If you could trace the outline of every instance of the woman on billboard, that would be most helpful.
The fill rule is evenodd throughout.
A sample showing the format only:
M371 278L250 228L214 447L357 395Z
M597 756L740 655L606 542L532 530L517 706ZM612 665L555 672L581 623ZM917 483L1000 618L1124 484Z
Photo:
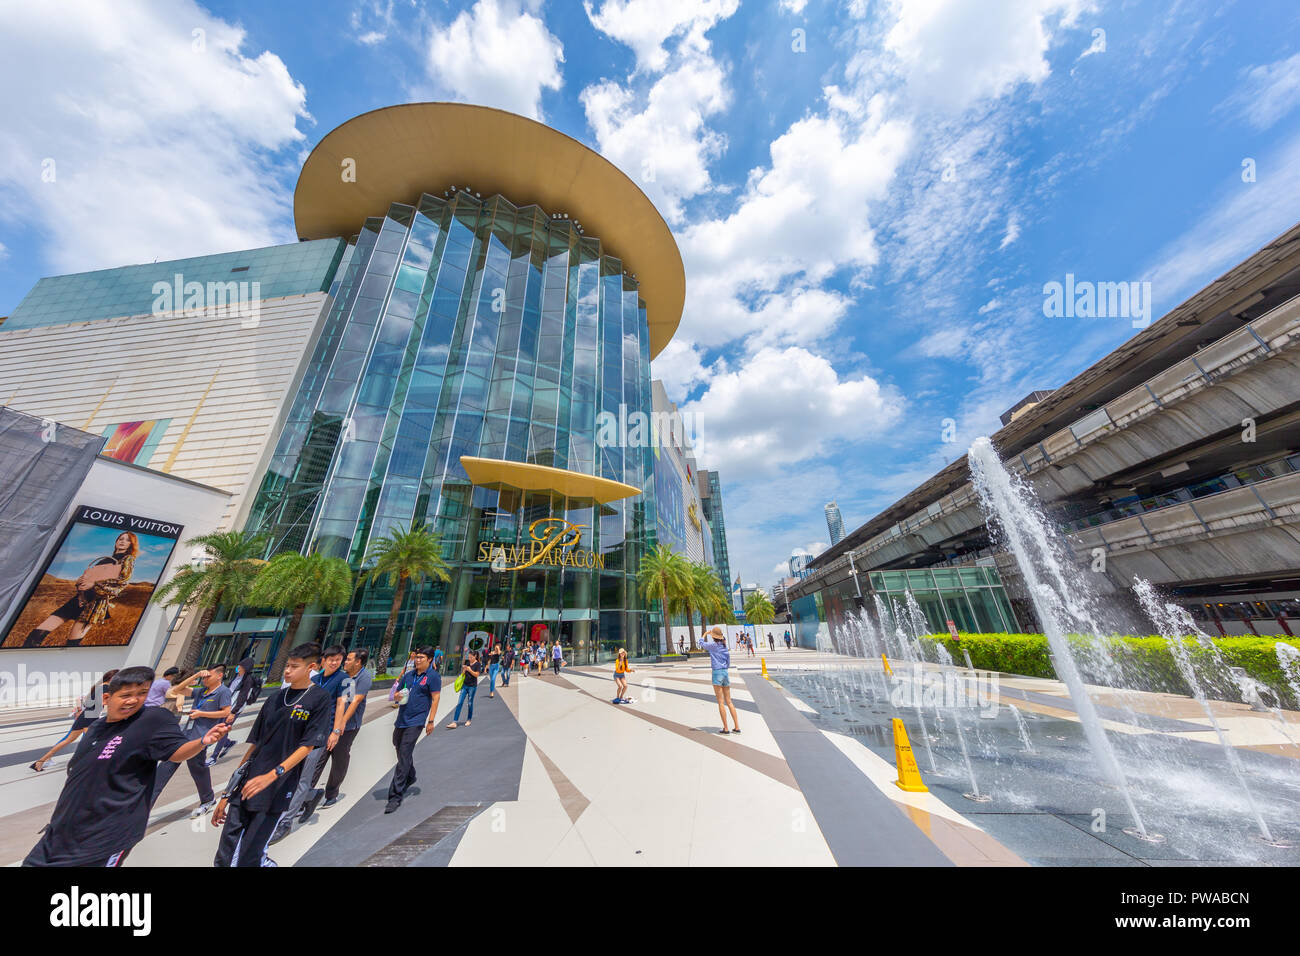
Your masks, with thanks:
M50 634L68 620L74 621L70 636L63 646L78 646L91 627L102 623L110 617L114 599L125 589L131 578L140 547L136 533L124 531L116 538L113 555L94 559L75 583L76 592L66 603L55 611L31 632L24 641L23 647L40 647Z

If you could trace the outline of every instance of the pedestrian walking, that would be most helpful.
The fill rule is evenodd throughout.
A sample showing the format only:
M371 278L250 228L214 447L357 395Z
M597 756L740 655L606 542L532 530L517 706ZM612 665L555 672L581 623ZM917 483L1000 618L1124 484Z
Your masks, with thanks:
M462 673L457 682L459 694L452 721L447 725L448 729L457 729L463 704L468 703L468 714L464 726L469 726L472 721L475 697L477 689L477 681L481 674L481 666L476 652L470 651L462 667Z
M145 836L157 769L160 760L175 764L189 760L220 740L228 728L224 723L216 723L202 738L189 738L166 707L144 707L155 676L153 669L140 666L121 669L108 681L103 698L103 714L88 726L70 761L67 776L42 837L24 860L22 866L120 866L132 847Z
M254 722L248 740L250 746L212 814L212 825L222 827L214 866L246 868L275 865L265 852L281 818L286 815L302 773L304 759L315 749L325 745L333 712L330 694L309 677L320 658L320 646L312 641L291 648L283 672L282 687L267 697Z
M503 687L509 686L511 674L515 658L515 648L513 644L508 644L503 652L501 661L502 671L502 681Z
M107 688L119 670L113 669L104 673L99 683L93 686L87 694L80 698L73 714L73 723L68 732L48 750L45 754L30 765L30 769L37 772L44 771L46 763L61 750L77 741L103 712L103 703Z
M563 659L563 651L558 638L551 649L551 663L553 675L558 677Z
M296 788L286 813L279 822L269 843L275 844L288 835L296 823L305 823L312 815L323 796L323 791L318 791L315 785L328 750L326 744L329 738L304 758L301 775L302 785ZM345 674L342 667L346 651L341 645L336 644L326 647L321 653L321 667L310 680L329 695L330 730L337 726L337 719L344 704L340 702Z
M239 662L236 675L229 686L233 697L231 712L227 721L233 731L233 725L244 708L255 701L261 689L261 681L252 673L255 665L252 658L245 658ZM209 767L213 766L236 742L229 732L214 749L211 756L206 762Z
M740 733L736 708L732 702L729 675L730 657L724 634L720 627L715 627L705 636L704 647L710 658L712 671L712 684L718 704L722 725L721 734ZM727 731L727 715L729 710L732 721L733 730Z
M767 641L769 645L769 650L774 652L774 638L771 632L767 632Z
M326 745L327 753L315 773L318 780L327 760L330 765L330 773L322 793L324 799L321 808L328 808L339 802L341 785L346 776L350 761L350 751L354 740L362 725L368 695L374 677L367 666L369 649L359 648L349 651L343 667L345 674L342 693L337 701L334 728Z
M495 694L495 690L496 680L501 667L501 648L499 644L494 644L488 654L489 690L489 698L494 698Z
M787 630L784 635L784 642L787 648L787 650L791 650L791 633Z
M416 779L412 754L422 727L427 737L434 729L441 686L440 675L431 667L436 649L426 646L416 651L413 661L413 668L402 676L395 701L399 707L392 738L397 754L397 762L389 789L385 814L394 812L400 807L406 792Z
M614 670L614 675L616 687L616 696L611 703L618 704L625 704L633 702L627 696L627 675L633 671L630 665L625 648L618 648Z
M217 664L196 674L175 686L169 693L180 698L187 691L194 697L188 716L183 726L190 739L200 739L218 723L225 723L232 710L232 696L224 681L225 665ZM199 805L190 814L191 818L197 818L212 810L216 803L206 751L204 747L197 755L188 760L186 764L197 790ZM159 767L156 776L153 800L156 801L178 768L177 764L167 763Z

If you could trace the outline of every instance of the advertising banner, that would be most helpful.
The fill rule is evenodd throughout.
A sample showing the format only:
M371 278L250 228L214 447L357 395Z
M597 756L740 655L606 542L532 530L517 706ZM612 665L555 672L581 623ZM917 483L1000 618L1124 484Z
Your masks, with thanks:
M22 606L0 647L6 649L44 647L125 646L130 643L148 602L183 530L182 525L89 506L80 506Z

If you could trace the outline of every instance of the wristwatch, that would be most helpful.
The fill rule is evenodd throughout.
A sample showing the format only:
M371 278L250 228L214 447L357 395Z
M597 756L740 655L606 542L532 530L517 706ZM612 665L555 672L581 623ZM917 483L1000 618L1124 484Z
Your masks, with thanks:
M285 768L281 765L277 765L274 769L277 778L281 777L287 772Z

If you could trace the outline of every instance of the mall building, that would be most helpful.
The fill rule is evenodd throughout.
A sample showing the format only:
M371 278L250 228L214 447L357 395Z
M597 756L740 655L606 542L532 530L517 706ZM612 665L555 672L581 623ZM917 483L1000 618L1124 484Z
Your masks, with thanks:
M1300 225L1280 236L1059 388L1036 390L1008 411L992 440L1010 470L1029 481L1078 563L1093 570L1109 606L1136 612L1130 589L1137 578L1149 580L1187 608L1209 634L1300 634L1300 232ZM833 632L847 611L912 591L933 630L1008 631L1039 629L1016 564L989 536L964 455L808 563L806 576L787 590L802 644L813 647L818 631Z
M461 104L423 103L379 109L352 119L325 136L305 162L293 197L297 244L43 279L0 326L0 392L16 410L104 436L105 454L225 492L221 526L267 535L267 557L288 549L344 557L359 570L376 540L420 523L440 534L451 580L410 587L398 618L396 651L415 641L457 649L467 634L562 639L577 661L607 659L621 646L638 658L658 652L659 608L643 601L634 582L642 555L667 531L656 503L657 462L667 461L682 495L684 550L708 561L713 537L700 502L686 499L696 470L685 449L659 450L643 431L610 425L654 410L649 364L675 333L684 302L685 274L673 236L654 206L625 174L583 144L541 124L503 111ZM296 634L283 635L285 616L260 608L223 608L204 636L192 634L197 615L176 614L164 665L193 639L203 639L201 661L230 661L249 653L266 665L284 640L318 639L377 649L393 601L391 587L366 583L346 609L309 607Z

